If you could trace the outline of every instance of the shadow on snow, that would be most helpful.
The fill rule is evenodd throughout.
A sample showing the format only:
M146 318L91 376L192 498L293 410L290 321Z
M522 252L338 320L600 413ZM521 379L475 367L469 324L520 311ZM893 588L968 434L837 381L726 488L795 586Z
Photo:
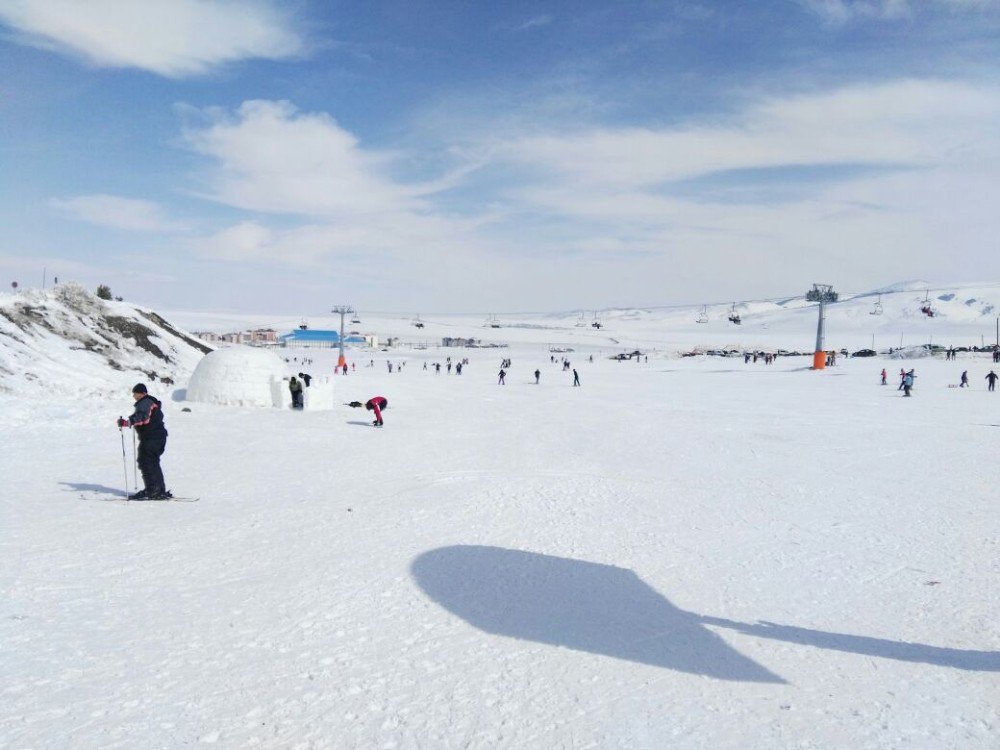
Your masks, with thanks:
M100 494L111 494L119 496L123 495L123 487L113 488L105 485L89 483L67 482L58 483L68 488L66 492L92 492Z
M705 616L679 609L638 577L633 571L609 565L496 547L480 546L451 546L424 552L411 563L411 572L418 585L432 600L472 625L488 633L543 643L724 680L784 684L782 678L736 651L705 625L728 628L745 634L826 649L976 671L1000 671L1000 652L959 650L766 623L752 624Z

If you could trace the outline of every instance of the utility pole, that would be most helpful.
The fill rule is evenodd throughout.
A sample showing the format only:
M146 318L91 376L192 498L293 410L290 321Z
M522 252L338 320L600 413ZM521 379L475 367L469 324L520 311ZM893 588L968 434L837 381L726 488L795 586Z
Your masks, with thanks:
M817 334L816 346L814 352L814 357L813 370L824 370L826 363L825 338L825 309L827 297L832 291L832 285L820 284L814 284L814 291L817 293L819 301L819 308Z
M346 364L346 360L344 350L345 316L354 313L354 309L349 306L335 306L331 312L340 314L340 328L339 347L338 368L343 368Z

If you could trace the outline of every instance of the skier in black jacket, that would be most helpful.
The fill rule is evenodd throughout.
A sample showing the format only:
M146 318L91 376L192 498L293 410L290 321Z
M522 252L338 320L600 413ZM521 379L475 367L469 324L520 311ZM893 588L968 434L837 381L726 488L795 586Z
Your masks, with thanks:
M139 439L138 456L137 463L143 478L144 489L130 496L129 499L148 499L152 500L167 499L173 496L166 489L163 475L159 461L164 451L168 434L164 424L161 402L148 394L146 386L141 382L133 387L132 394L135 404L135 411L130 417L117 419L118 428L130 427L134 428Z

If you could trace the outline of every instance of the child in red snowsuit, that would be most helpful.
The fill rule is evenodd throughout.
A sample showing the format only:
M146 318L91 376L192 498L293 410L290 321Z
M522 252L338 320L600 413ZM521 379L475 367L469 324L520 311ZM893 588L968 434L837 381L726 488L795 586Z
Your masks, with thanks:
M383 426L381 411L387 407L388 403L387 399L381 396L374 396L366 402L365 407L368 411L373 411L376 419L373 424L376 426Z

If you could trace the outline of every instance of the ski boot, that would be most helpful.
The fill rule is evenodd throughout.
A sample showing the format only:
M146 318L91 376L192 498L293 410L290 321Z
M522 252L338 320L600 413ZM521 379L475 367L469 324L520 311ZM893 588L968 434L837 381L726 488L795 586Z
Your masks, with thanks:
M133 500L144 500L149 498L148 490L144 489L133 494L128 495L126 499Z

